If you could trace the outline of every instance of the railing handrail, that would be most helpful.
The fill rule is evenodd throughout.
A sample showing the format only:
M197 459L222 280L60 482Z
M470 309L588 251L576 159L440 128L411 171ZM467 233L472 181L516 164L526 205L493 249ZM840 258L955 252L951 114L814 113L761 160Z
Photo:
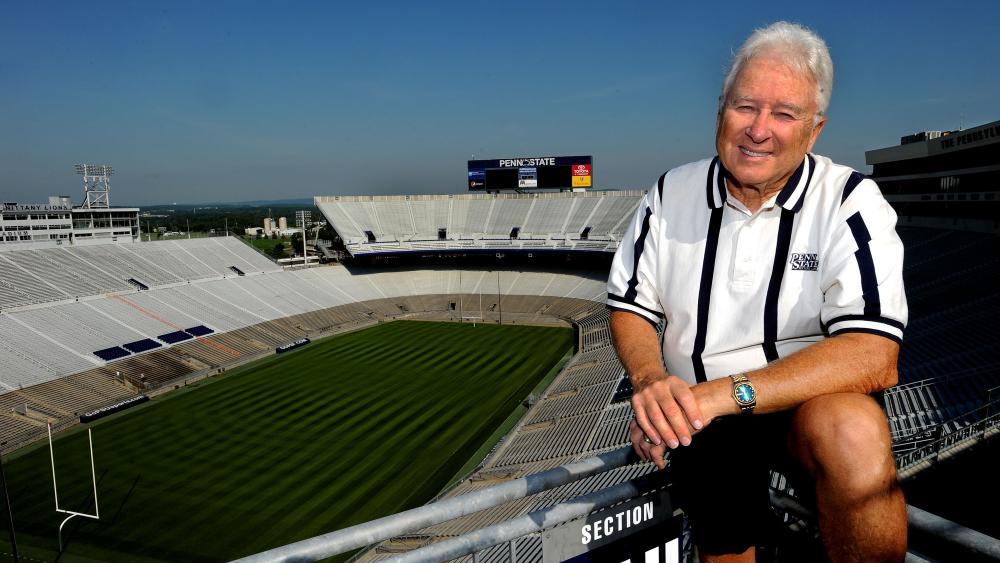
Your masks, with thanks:
M238 562L253 563L318 560L367 546L390 538L473 513L514 500L519 499L623 466L637 459L631 447L625 447L500 484L446 499L374 520L241 558Z
M898 470L905 470L930 457L938 456L943 453L971 440L981 438L991 427L1000 426L1000 412L983 418L975 422L943 434L940 437L908 451L896 457Z
M386 559L383 563L434 563L456 559L515 539L526 535L544 530L638 496L651 489L656 473L627 481L564 501L558 504L548 507L452 538L427 545Z
M903 445L912 442L935 437L935 433L940 429L945 428L949 424L962 424L957 428L943 433L941 436L959 431L963 428L977 423L989 417L994 405L1000 405L1000 396L998 398L963 412L948 419L940 422L925 425L908 434L894 436L894 440L902 440L893 444L893 446ZM984 411L987 413L979 419L979 411ZM969 420L972 416L973 422L962 422Z
M963 369L961 375L950 375L952 374L937 375L915 381L899 384L886 390L886 393L893 394L909 389L921 388L935 385L940 382L947 382L952 383L966 378L973 377L982 373L992 371L996 369L1000 362L995 362L990 364L969 369Z
M603 454L503 483L297 542L242 558L239 562L261 563L317 560L340 554L518 499L623 466L635 460L631 447L624 447ZM584 516L595 510L638 496L648 490L651 476L644 476L574 498L549 507L459 536L418 548L390 559L396 562L428 562L460 557ZM948 433L937 440L909 452L896 460L910 459L910 464L955 446L1000 422L1000 413L983 418L976 423ZM972 544L970 548L983 554L983 540L996 541L985 536L970 536L963 531L963 535L943 539L960 544ZM921 522L914 521L914 513L910 512L910 525L927 528L935 517L920 510ZM795 513L805 509L794 503L788 505L776 503L780 508ZM784 498L772 491L772 501ZM996 558L994 547L984 551ZM938 530L929 530L931 534L942 535Z

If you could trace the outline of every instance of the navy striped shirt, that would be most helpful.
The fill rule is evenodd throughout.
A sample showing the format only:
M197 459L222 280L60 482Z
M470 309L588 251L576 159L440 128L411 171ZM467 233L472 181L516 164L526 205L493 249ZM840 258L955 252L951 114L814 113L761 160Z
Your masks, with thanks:
M846 332L872 333L901 342L908 312L902 280L903 246L895 231L896 216L873 181L825 157L809 154L783 188L754 214L726 191L722 166L717 157L688 164L665 173L645 196L617 251L608 280L608 307L636 314L656 325L664 321L663 357L668 371L693 383L756 369L829 336Z

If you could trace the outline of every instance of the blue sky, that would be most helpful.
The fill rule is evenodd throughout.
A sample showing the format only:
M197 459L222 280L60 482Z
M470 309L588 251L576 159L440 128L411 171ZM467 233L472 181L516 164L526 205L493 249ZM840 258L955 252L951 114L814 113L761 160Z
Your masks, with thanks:
M0 24L0 192L3 201L38 202L55 193L82 198L82 185L72 168L78 162L112 164L112 204L192 203L367 193L463 193L468 158L591 154L598 188L647 188L664 169L713 154L714 113L723 73L732 52L752 29L783 18L818 30L830 46L836 69L829 122L815 150L866 172L864 150L895 144L901 135L922 130L968 127L999 119L1000 1L976 2L703 3L688 7L671 2L403 2L399 3L285 2L29 2L7 3Z

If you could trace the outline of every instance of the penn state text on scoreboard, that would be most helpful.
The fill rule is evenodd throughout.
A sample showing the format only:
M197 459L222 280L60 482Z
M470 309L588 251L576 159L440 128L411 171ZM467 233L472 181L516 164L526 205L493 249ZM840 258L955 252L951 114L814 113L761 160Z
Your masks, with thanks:
M592 156L547 156L543 157L526 157L486 160L468 160L468 188L474 191L488 191L530 189L556 189L589 188L593 185L593 171Z

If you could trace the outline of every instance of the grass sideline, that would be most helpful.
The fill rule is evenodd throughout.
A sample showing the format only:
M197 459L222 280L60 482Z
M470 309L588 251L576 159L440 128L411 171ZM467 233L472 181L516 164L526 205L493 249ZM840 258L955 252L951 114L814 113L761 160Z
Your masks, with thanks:
M298 351L245 366L196 389L159 398L139 408L93 424L101 521L71 520L63 533L68 548L58 561L220 561L242 556L419 505L434 496L468 461L573 344L573 331L564 328L457 324L398 321L316 342ZM62 518L54 512L47 447L40 446L5 464L21 556L50 562L56 558L56 530ZM55 452L61 505L74 510L92 510L85 432L76 431L57 439ZM9 552L5 521L0 531L0 549Z
M529 409L526 400L519 403L487 440L477 449L452 479L449 487L456 485L473 472L497 443L513 429ZM551 367L549 371L535 386L528 395L540 396L551 383L569 360L573 357L574 349L571 348Z

